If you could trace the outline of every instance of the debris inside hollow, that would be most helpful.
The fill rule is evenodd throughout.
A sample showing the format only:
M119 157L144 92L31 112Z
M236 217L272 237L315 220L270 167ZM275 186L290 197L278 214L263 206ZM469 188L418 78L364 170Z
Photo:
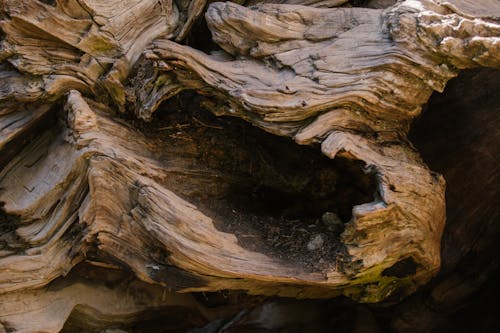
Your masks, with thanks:
M339 238L345 223L351 220L352 206L373 201L376 190L374 175L365 172L359 162L342 159L331 160L321 155L314 147L298 146L288 139L274 136L238 119L214 116L207 111L199 108L198 99L188 92L164 104L150 124L134 119L129 120L149 138L157 149L158 159L164 161L165 166L174 170L169 178L162 181L179 195L197 205L198 209L214 220L216 228L235 235L242 247L282 260L288 264L302 267L306 271L325 271L336 268L336 261L348 254ZM313 250L309 250L311 239L321 237L321 245L315 245Z

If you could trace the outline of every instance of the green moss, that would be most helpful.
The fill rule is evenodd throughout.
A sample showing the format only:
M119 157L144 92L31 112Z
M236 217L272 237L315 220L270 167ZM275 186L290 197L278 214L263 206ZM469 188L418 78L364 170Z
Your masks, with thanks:
M350 282L348 287L343 290L344 295L355 300L367 303L377 303L385 300L395 294L403 296L407 294L413 290L414 284L412 278L410 277L399 278L390 276L383 276L382 273L386 267L380 266L375 266L365 272L360 276Z

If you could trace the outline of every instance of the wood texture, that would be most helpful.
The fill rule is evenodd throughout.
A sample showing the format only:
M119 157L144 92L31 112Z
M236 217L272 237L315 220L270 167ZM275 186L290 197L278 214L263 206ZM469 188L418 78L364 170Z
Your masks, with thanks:
M60 331L73 308L97 310L104 321L120 320L157 307L197 307L176 293L241 290L250 294L308 298L321 298L345 295L357 301L370 303L407 296L436 275L440 267L440 243L445 221L445 180L426 166L407 137L410 125L434 91L443 91L445 84L463 69L482 66L500 68L500 5L495 0L486 0L478 4L469 1L407 0L390 6L373 0L369 8L353 7L346 1L265 1L246 4L194 1L122 1L64 0L54 1L0 1L1 32L0 63L0 148L2 152L0 178L0 301L0 324L10 331ZM251 247L243 239L248 228L278 220L293 228L313 217L274 216L273 210L251 211L259 194L274 202L256 190L268 187L297 198L289 206L312 206L319 222L334 211L343 216L340 231L310 236L335 245L335 253L322 257L322 265L311 264L316 245L292 251L304 252L310 261L296 261L298 253L279 255L260 246L263 235ZM166 100L174 100L181 91L193 91L202 98L202 106L218 116L238 117L272 134L293 139L299 156L309 156L297 145L309 145L330 160L307 172L301 171L305 166L286 166L288 159L278 152L267 159L255 145L243 145L244 133L235 133L239 140L230 138L232 122L211 124L190 113L191 123L180 122L187 116L172 116L164 127L140 124L132 116L153 122L158 121L157 111ZM65 278L77 264L85 264L130 271L143 287L158 290L167 287L172 302L153 294L145 304L129 295L126 284L110 287ZM209 54L182 43L189 36L203 13L218 49ZM370 189L370 177L375 179L371 201L355 191ZM109 305L122 296L131 301L118 310ZM247 208L236 210L238 194ZM210 145L223 137L227 133L227 143ZM20 302L33 302L33 308L23 308ZM357 178L346 185L342 178ZM47 311L47 304L59 304ZM29 324L25 318L38 318Z

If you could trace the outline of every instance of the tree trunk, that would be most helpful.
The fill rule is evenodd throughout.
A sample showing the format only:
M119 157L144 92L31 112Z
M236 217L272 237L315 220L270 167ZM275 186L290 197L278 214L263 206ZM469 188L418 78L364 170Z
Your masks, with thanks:
M147 0L102 1L98 0L16 1L0 0L0 150L0 332L183 332L197 327L202 332L280 331L328 331L333 325L349 332L391 330L402 332L456 329L453 322L461 316L462 305L497 273L494 240L500 229L493 224L498 216L498 149L496 93L500 66L500 3L495 0L408 0L404 1L282 0L226 2ZM448 81L459 75L443 95L430 96L444 91ZM410 124L426 110L410 134Z

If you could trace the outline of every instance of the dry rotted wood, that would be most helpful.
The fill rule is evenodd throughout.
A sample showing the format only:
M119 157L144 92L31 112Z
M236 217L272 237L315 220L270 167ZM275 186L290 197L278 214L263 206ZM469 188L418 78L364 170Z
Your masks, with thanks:
M481 66L500 68L500 5L494 0L473 4L469 1L407 0L388 7L375 1L370 8L316 8L346 5L348 1L278 1L252 2L250 8L234 3L212 3L206 8L206 1L123 1L59 0L54 3L4 0L0 4L2 40L0 51L0 147L5 154L1 161L0 280L1 324L13 331L35 331L36 324L28 324L19 300L36 299L39 308L62 298L65 312L37 312L45 331L59 331L74 306L92 307L108 318L174 304L156 295L145 305L131 298L129 308L113 312L106 297L127 297L126 285L108 289L70 279L67 287L51 291L79 262L132 271L141 282L180 292L242 290L252 294L316 298L344 295L365 303L406 296L435 275L440 267L440 242L445 220L444 179L425 165L407 138L409 126L433 91L443 91L447 81L464 69ZM203 106L219 116L239 117L275 135L292 138L299 145L321 146L313 153L334 160L315 164L316 168L292 177L287 161L277 149L269 159L240 132L237 140L209 145L230 132L231 122L212 124L192 113L192 123L180 123L181 116L170 118L165 127L139 125L130 115L155 122L160 104L187 89L203 97ZM263 234L274 232L263 226L260 235L253 229L270 221L281 221L281 236L294 238L298 233L282 234L289 227L294 230L302 223L325 231L312 235L306 248L280 247L309 254L309 260L296 260L297 252L287 255L265 248ZM249 211L261 194L264 187L296 198L289 206L313 206L299 212ZM205 10L205 19L220 50L208 54L181 43ZM321 257L321 265L310 264L326 238L332 250ZM341 214L339 231L321 226ZM240 188L245 208L238 212L235 188ZM243 237L255 237L253 248ZM184 302L181 296L172 296L175 304ZM357 178L342 186L341 178ZM354 172L359 163L365 175ZM372 190L371 197L357 193Z

